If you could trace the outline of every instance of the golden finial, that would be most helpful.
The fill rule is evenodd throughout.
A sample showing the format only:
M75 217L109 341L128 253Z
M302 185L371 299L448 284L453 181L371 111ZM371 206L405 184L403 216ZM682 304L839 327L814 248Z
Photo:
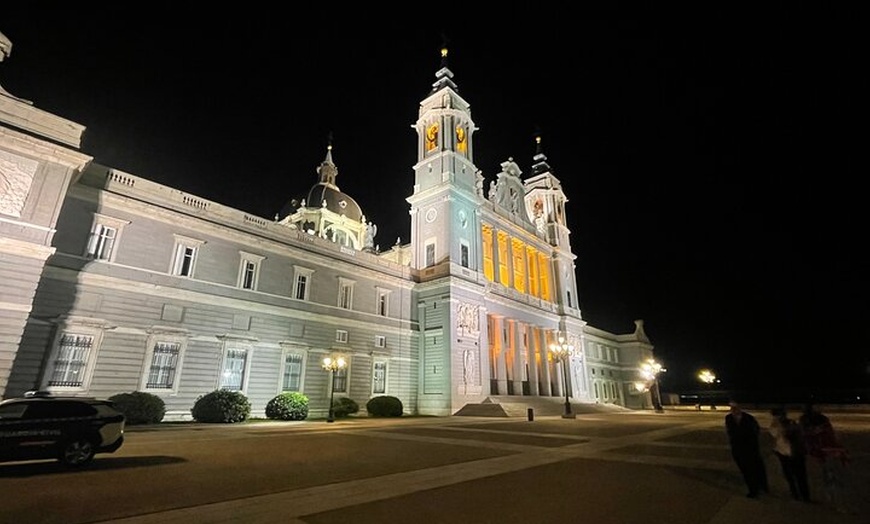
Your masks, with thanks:
M448 44L448 40L446 35L442 33L441 38L442 36L442 44L440 49L441 55L441 67L447 67Z

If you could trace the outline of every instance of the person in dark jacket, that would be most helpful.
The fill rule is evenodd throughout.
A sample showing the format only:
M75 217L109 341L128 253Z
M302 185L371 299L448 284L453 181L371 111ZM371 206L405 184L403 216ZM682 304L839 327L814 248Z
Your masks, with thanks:
M732 456L739 469L748 489L747 498L757 498L761 492L769 492L766 468L761 454L759 441L760 427L755 417L742 410L738 402L729 401L730 411L725 417L725 425Z

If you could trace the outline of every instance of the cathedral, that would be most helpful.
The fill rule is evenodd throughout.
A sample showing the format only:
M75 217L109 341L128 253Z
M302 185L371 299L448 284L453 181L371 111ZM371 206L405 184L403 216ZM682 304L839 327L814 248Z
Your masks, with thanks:
M161 396L167 406L166 420L187 420L196 398L219 388L240 391L251 401L253 416L263 417L268 400L285 391L303 392L310 400L310 417L326 416L331 398L345 396L363 405L374 396L389 395L401 399L406 414L452 416L467 406L532 396L639 408L650 406L649 383L639 382L639 369L654 353L640 319L632 333L614 334L587 324L581 314L573 250L566 218L568 199L539 142L527 170L508 157L493 180L486 180L474 162L476 123L447 63L445 49L430 92L419 103L413 189L406 209L395 209L396 221L410 215L410 241L382 251L374 242L377 229L354 198L340 190L339 153L327 142L320 166L312 166L311 185L272 217L261 217L106 166L80 149L84 126L44 111L0 87L0 305L0 397L8 399L36 389L61 394L101 397L138 390ZM9 58L13 43L0 33L0 62ZM343 365L325 369L324 359Z

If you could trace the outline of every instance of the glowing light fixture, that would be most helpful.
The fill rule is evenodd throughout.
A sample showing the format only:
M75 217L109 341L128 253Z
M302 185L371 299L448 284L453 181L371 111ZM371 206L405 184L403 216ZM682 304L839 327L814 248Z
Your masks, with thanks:
M327 421L329 423L334 422L334 415L333 406L335 386L335 373L346 366L346 361L343 357L339 356L337 357L325 357L322 362L323 369L331 373L330 388L330 397Z
M563 387L565 395L565 410L561 418L576 418L572 411L569 397L568 378L568 361L570 357L574 352L574 346L566 342L565 336L558 336L558 343L551 344L549 347L554 359L561 362L563 377Z
M651 384L650 390L653 392L653 400L655 411L660 413L664 411L662 406L658 375L663 372L667 371L660 363L651 358L649 358L641 364L640 371L640 375L647 383Z

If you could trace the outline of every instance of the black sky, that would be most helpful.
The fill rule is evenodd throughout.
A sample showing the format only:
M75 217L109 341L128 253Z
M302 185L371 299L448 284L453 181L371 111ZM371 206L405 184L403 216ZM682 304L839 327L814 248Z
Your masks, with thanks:
M863 156L861 102L867 90L859 13L802 10L787 3L765 12L561 10L523 4L505 4L497 16L477 17L442 7L398 14L388 8L312 8L299 14L267 9L183 13L179 8L117 6L46 8L37 1L0 10L0 29L13 43L12 56L0 65L0 86L41 108L87 126L83 150L101 163L268 218L313 184L331 132L340 188L358 201L366 215L378 225L381 249L409 238L408 196L412 189L417 137L411 127L439 66L438 49L446 36L451 70L476 124L474 159L489 181L509 156L529 173L536 129L542 132L544 152L567 194L583 317L593 325L619 333L630 332L641 317L667 372L662 377L665 390L696 386L696 370L710 366L726 384L741 387L867 387L870 383L870 351L863 331L866 315L865 194L858 167Z

